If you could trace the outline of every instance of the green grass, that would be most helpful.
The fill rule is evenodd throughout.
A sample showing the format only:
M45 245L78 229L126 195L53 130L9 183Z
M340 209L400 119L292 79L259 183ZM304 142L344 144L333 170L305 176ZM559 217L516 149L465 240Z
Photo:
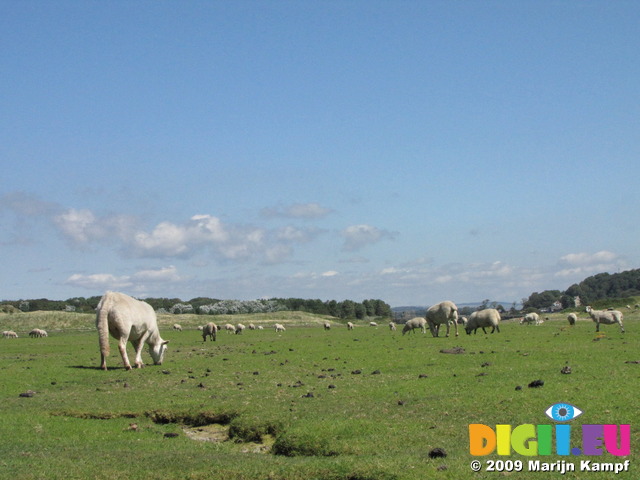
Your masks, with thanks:
M504 322L501 333L433 339L429 334L404 335L361 325L351 332L336 322L329 332L320 327L323 318L298 312L214 318L218 324L243 322L270 325L277 321L288 325L284 335L271 330L247 331L241 335L219 334L217 342L204 342L195 327L212 318L192 315L160 317L162 336L171 341L164 365L125 372L113 340L108 372L99 371L99 349L92 316L67 313L37 312L33 314L0 314L0 330L15 329L21 336L18 340L0 339L0 470L2 478L23 479L255 479L427 479L495 478L503 473L471 473L467 424L553 424L543 413L551 404L563 401L577 406L585 413L573 422L576 443L581 423L631 423L631 472L618 474L617 478L637 478L640 415L636 407L640 364L626 362L640 360L640 324L637 313L625 312L626 335L615 326L602 326L600 336L584 313L575 327L569 328L564 315L555 315L542 326L521 326L514 322ZM195 441L187 435L188 428L205 432L209 423L218 423L224 442ZM611 473L568 473L565 478L611 479ZM49 338L31 339L25 334L35 326L49 330ZM435 447L444 448L448 457L432 459L427 454ZM533 457L543 461L567 460L578 463L579 457ZM540 474L511 472L508 478L541 478ZM458 345L466 349L464 354L439 353ZM529 460L515 454L509 457L479 457L485 459ZM543 388L527 388L529 381L544 379ZM171 331L172 323L181 323L184 332ZM572 366L570 376L559 373L564 365ZM606 454L598 461L621 461ZM36 392L31 398L18 395L29 390Z

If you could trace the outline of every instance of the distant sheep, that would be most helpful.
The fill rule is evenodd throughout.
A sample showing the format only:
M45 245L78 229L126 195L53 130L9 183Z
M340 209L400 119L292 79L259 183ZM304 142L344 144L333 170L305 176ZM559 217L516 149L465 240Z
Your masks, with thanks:
M255 324L251 323L248 326L249 330L256 330L256 328Z
M458 322L456 322L460 325L463 325L463 327L467 325L468 320L466 316L462 316L458 318Z
M402 332L404 336L404 334L410 331L415 333L415 329L420 328L423 334L427 333L426 332L426 328L427 322L425 318L421 317L416 317L409 320L404 324Z
M176 323L176 324L173 325L173 329L177 331L182 331L182 329L181 325Z
M227 333L235 333L236 329L237 328L233 325L228 323L224 326L225 331L227 331Z
M4 338L18 338L18 337L17 333L11 330L7 330L9 331L3 331L2 334Z
M216 324L212 322L210 322L204 326L203 327L202 333L203 341L206 342L208 336L209 337L211 341L216 341L217 334L218 328Z
M197 327L197 330L201 331L205 328L203 327L205 326L201 325Z
M261 325L260 325L256 327L258 331L259 330L263 330L265 328Z
M570 313L567 318L568 319L569 325L574 326L577 320L577 315L574 313Z
M520 324L526 324L531 325L529 324L539 325L543 323L538 314L534 312L532 312L527 314L521 319Z
M236 327L235 328L235 334L241 334L246 328L244 324L238 323Z
M276 323L274 326L276 332L282 332L286 331L285 327L282 324Z
M324 322L323 326L324 330L330 330L331 328L331 326L329 322Z
M354 328L354 324L351 322L347 322L347 326L348 330L353 330Z
M372 322L369 323L369 326L373 327L377 327L378 325L377 323L372 321Z
M440 325L446 324L447 328L446 336L449 336L451 322L455 327L456 336L459 336L458 327L458 308L452 301L444 301L430 307L427 311L425 316L428 325L433 337L438 337Z
M599 331L600 324L612 324L617 323L620 327L623 334L625 331L623 325L623 315L621 311L615 310L609 310L605 311L599 310L593 310L590 306L586 306L586 310L596 324L596 332L600 332Z
M48 335L46 331L41 329L35 328L29 332L29 336L32 338L38 338L47 337Z
M394 322L390 322L389 325L390 331L396 331L397 329L396 324Z
M500 314L497 309L485 309L480 311L476 311L471 314L465 328L467 335L472 332L477 333L477 328L481 328L486 335L485 327L492 327L491 334L495 331L500 332L499 325L501 319Z

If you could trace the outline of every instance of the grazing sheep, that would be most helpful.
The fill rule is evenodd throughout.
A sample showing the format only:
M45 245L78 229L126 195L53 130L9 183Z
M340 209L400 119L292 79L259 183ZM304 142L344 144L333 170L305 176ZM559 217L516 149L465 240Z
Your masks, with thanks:
M527 314L521 319L520 324L530 324L539 325L543 323L538 314L534 312L532 312Z
M458 318L458 322L456 322L460 325L463 325L463 327L467 325L468 320L466 316L462 316Z
M282 324L276 323L274 326L276 332L282 332L286 331L285 327Z
M261 325L260 325L256 327L258 331L259 330L263 330L265 328Z
M347 326L348 330L353 330L354 328L354 324L351 322L347 322Z
M205 326L201 325L197 327L197 330L201 331L205 328L203 327Z
M390 331L396 331L397 329L396 324L394 322L390 322L389 325Z
M35 328L29 332L29 336L33 338L39 338L46 337L48 336L47 332L41 329Z
M248 326L249 329L252 330L256 330L256 326L252 323L251 322Z
M126 346L130 340L136 351L135 361L136 368L144 367L141 356L142 350L145 342L149 345L149 352L155 365L162 364L168 341L163 340L160 335L155 312L149 304L121 293L108 291L102 297L97 307L96 326L99 333L99 340L101 355L101 368L107 371L106 358L109 354L109 334L117 339L120 352L124 365L128 371L132 368L127 355Z
M416 328L420 328L424 335L426 331L427 320L422 317L414 317L406 322L403 327L402 333L404 334L410 331L414 333Z
M451 322L455 326L456 336L459 336L458 327L458 308L452 301L444 301L430 307L427 311L425 317L428 325L433 337L438 337L440 325L446 324L447 328L446 336L449 336Z
M3 331L2 334L4 338L18 338L18 337L17 333L11 330L7 330L9 331Z
M176 324L173 325L173 329L177 331L182 331L182 329L181 325L176 323Z
M377 323L372 321L372 322L369 323L369 326L373 327L377 327L378 325Z
M600 332L599 331L600 324L612 324L617 323L620 327L623 334L625 331L623 325L623 315L620 311L616 310L610 310L606 311L598 310L593 310L590 306L586 306L586 310L596 324L596 332Z
M203 341L206 342L208 336L209 338L210 336L211 341L216 341L217 334L218 328L216 324L212 322L209 322L208 324L203 327L202 333Z
M241 334L246 328L244 324L239 323L235 328L235 334Z
M330 330L331 328L331 326L329 322L324 322L323 326L324 330Z
M226 324L225 324L224 328L227 332L228 333L235 333L236 329L234 325L228 323Z
M501 319L500 314L497 309L485 309L480 311L476 311L471 314L465 328L467 335L472 332L477 333L477 329L481 328L486 335L485 327L492 327L491 334L495 331L500 332L499 325Z
M577 315L574 313L570 313L567 318L568 319L569 325L574 326L577 320Z

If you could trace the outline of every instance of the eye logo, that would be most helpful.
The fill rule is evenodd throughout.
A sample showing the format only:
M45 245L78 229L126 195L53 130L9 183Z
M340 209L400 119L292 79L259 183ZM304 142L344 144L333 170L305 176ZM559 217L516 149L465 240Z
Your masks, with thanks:
M577 417L583 413L580 409L567 403L557 403L551 406L544 412L548 417L555 421L560 422L570 421Z

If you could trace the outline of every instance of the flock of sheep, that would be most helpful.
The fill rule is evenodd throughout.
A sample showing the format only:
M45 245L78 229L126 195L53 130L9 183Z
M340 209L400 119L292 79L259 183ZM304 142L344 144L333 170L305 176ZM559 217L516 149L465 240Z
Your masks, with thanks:
M28 335L32 338L38 338L47 337L48 333L44 330L42 329L36 328L32 330L31 330ZM2 336L5 338L18 338L18 334L14 331L12 330L2 331Z
M106 358L109 354L109 334L118 340L118 346L125 368L132 369L126 351L126 343L131 342L134 346L136 354L135 365L138 369L143 366L141 354L144 343L148 345L151 356L155 364L162 364L166 346L169 342L162 339L158 328L156 314L149 304L117 292L106 292L97 307L96 326L98 331L101 355L101 368L106 370ZM403 335L418 329L425 334L427 326L434 337L438 337L441 326L446 325L446 337L450 335L450 328L454 325L456 337L459 335L458 324L462 325L467 334L476 333L480 327L486 335L486 328L491 328L491 333L500 332L501 317L499 311L491 308L473 312L468 318L458 316L458 307L451 301L444 301L428 308L424 317L417 317L405 322L402 331ZM600 324L618 324L624 334L622 311L614 310L595 310L587 305L586 310L596 325L596 332L600 331ZM240 334L248 327L240 323L236 325L229 324L219 327L214 322L210 322L197 328L201 330L204 343L208 339L215 341L219 330L223 329L229 333ZM537 313L529 313L521 319L520 324L540 325L544 322ZM46 330L35 328L28 333L31 338L48 337ZM3 338L18 338L17 332L11 330L2 331ZM569 325L575 325L577 318L575 312L568 315ZM284 325L277 323L273 325L275 332L287 331ZM264 326L250 324L248 330L263 330ZM324 330L331 330L331 324L326 321L323 325ZM389 322L390 331L396 331L395 322ZM182 326L176 323L172 328L177 331L182 331ZM347 328L352 331L355 325L351 322L347 322ZM377 327L376 322L369 322L370 326Z
M216 341L217 334L220 330L224 330L228 333L240 334L247 328L244 324L240 323L236 325L230 324L228 323L221 327L217 326L214 322L210 322L205 325L197 326L198 330L202 332L203 341L206 341L208 337L212 341ZM262 330L265 328L260 325L257 326L252 323L248 325L248 330ZM274 326L276 332L281 332L286 330L284 326L278 323L277 322ZM178 324L173 324L173 330L182 331L182 326Z

